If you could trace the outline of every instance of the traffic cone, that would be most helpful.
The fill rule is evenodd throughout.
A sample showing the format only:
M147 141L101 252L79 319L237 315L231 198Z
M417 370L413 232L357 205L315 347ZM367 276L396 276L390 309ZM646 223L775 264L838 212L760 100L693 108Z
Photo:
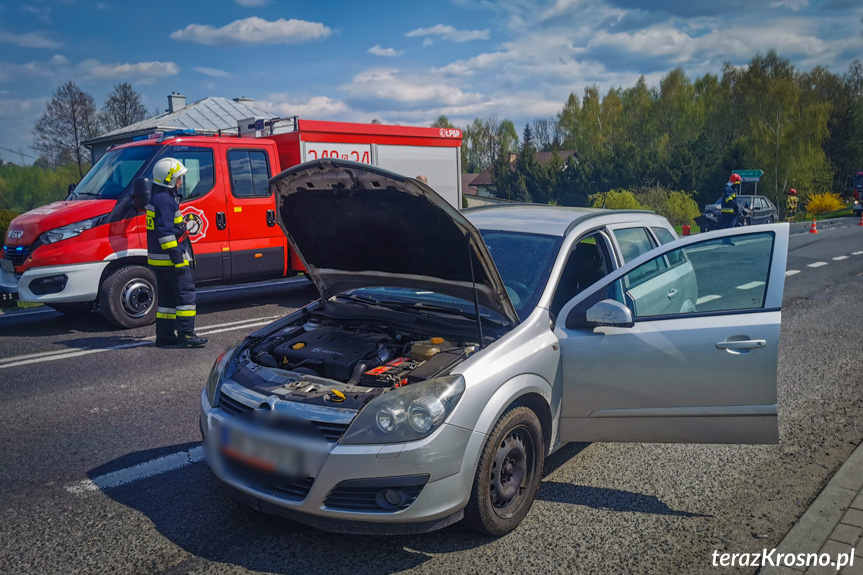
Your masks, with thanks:
M858 225L859 226L863 226L863 212L861 212L860 222L859 220Z
M810 233L816 234L819 233L817 229L816 222L817 221L813 218L812 224L810 229L809 232Z

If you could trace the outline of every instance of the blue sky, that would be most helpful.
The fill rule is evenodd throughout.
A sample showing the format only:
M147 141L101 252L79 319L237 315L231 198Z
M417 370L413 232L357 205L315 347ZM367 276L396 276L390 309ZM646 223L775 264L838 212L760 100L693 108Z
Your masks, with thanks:
M691 76L720 71L724 60L742 66L756 53L774 48L803 70L822 64L841 74L854 58L863 57L863 0L489 0L292 2L275 0L162 1L0 0L0 146L33 155L31 129L57 85L73 79L101 105L112 85L126 80L142 93L147 110L164 110L169 92L180 91L190 102L209 96L250 97L275 114L350 121L381 120L388 123L426 125L442 113L462 127L476 116L494 114L520 125L534 117L558 113L570 91L581 94L586 86L631 86L641 74L653 85L674 66L682 66ZM3 158L21 160L2 149Z

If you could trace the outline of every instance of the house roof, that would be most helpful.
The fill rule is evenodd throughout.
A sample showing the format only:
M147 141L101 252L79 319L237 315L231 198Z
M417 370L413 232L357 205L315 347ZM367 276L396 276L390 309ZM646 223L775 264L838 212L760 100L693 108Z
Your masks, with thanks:
M272 114L244 103L221 97L208 97L188 105L174 112L167 112L112 131L82 143L89 145L120 139L124 140L135 136L164 130L193 129L201 133L222 133L228 135L237 133L237 121L253 117L262 118L273 118Z
M473 180L477 177L477 174L465 173L461 173L462 189L462 195L477 195L477 190L472 184Z
M558 150L560 151L538 152L536 155L536 161L540 164L544 164L548 162L553 158L556 152L559 156L562 162L566 162L570 156L580 157L576 150ZM489 167L478 175L470 184L475 187L480 186L490 186L494 185L494 182L490 167Z

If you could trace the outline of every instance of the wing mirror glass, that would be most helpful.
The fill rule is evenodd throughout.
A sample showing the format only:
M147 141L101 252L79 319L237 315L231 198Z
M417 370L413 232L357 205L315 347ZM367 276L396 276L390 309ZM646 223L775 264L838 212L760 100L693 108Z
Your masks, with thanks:
M133 180L133 188L132 195L135 208L137 212L142 213L146 212L146 206L149 202L151 195L151 186L148 178L138 177Z
M586 311L585 316L586 322L592 326L632 327L634 323L631 310L626 306L616 300L606 299L595 304Z

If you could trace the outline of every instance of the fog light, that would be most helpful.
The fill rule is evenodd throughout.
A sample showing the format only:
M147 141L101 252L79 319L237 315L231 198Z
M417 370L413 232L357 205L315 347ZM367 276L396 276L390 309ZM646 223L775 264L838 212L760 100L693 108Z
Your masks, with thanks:
M67 284L68 278L64 273L59 275L51 276L36 279L30 282L29 287L30 291L36 295L42 295L53 294L61 292L64 290Z
M404 504L406 497L402 491L390 488L382 490L376 495L376 503L381 507L385 509L393 509L399 507Z

